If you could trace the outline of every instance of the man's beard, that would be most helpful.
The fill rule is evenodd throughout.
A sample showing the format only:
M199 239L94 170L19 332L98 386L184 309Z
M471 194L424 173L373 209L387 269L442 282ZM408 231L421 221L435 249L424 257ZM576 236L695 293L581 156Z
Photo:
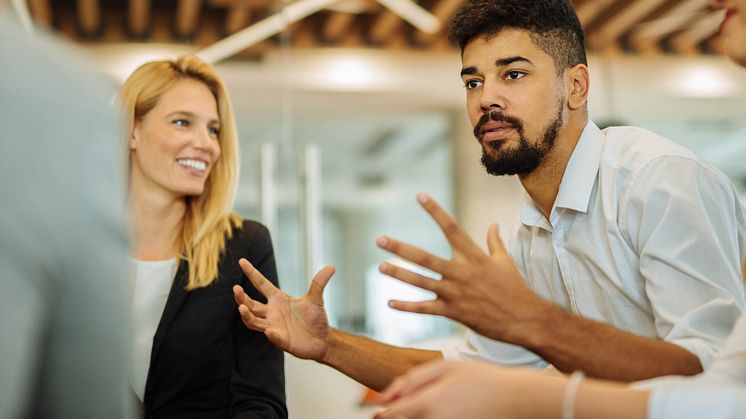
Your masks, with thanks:
M488 173L495 176L510 175L517 175L530 173L537 168L544 158L552 148L562 124L563 101L561 101L555 118L545 127L542 139L538 144L531 144L524 135L524 125L522 120L513 116L505 115L497 111L484 114L474 128L474 134L482 146L482 152L481 162ZM517 147L511 148L505 146L506 141L495 141L487 143L483 141L481 130L483 126L490 121L510 123L519 135L519 142Z

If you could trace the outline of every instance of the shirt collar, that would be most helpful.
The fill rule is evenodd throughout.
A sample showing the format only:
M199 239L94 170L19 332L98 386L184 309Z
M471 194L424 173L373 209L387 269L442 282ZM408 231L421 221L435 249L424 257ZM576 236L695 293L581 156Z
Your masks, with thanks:
M603 150L604 134L590 119L584 129L566 166L554 207L569 209L585 213L588 209L590 198L597 175ZM522 223L536 227L538 223L545 224L545 218L543 214L526 193L522 213Z

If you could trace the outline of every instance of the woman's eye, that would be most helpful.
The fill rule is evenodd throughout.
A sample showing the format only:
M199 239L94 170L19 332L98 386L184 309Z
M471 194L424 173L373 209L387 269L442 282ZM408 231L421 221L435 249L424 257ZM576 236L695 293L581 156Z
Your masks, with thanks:
M189 122L187 120L183 119L177 119L171 122L173 123L173 124L180 127L185 127L189 126Z
M482 82L478 80L473 79L465 82L465 87L469 90L471 90L481 86Z
M507 73L506 78L510 80L517 80L523 78L525 75L526 74L520 71L511 71Z
M220 129L216 127L209 127L208 130L210 134L216 137L219 135L220 131Z

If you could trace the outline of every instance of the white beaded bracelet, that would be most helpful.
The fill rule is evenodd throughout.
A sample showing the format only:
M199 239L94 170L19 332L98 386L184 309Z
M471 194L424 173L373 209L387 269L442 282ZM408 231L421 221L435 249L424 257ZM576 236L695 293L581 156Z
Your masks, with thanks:
M562 411L561 419L574 419L574 410L577 391L580 384L584 377L583 371L576 371L571 374L564 392Z

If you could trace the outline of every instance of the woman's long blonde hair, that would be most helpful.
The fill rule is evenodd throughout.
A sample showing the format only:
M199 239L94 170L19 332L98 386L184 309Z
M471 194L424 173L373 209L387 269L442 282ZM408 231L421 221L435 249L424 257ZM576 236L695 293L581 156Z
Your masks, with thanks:
M155 61L144 64L134 71L121 87L120 98L124 107L125 145L132 136L135 124L155 107L161 97L179 80L191 79L204 83L216 99L220 121L219 142L222 154L215 164L207 180L202 194L185 198L187 207L175 245L179 252L179 257L189 263L189 274L187 290L192 290L210 285L217 277L219 259L225 249L226 240L231 237L233 228L241 224L241 218L231 212L236 189L239 168L237 135L232 107L225 85L213 67L195 56L187 55L174 60Z

